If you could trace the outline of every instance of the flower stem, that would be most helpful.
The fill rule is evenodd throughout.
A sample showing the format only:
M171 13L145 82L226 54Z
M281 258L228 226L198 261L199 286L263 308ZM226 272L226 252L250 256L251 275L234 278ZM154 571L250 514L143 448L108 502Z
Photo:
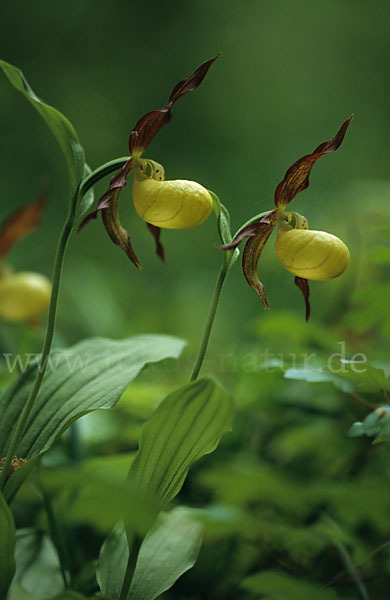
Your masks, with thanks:
M106 176L118 170L122 167L129 161L131 157L122 157L108 162L100 166L89 174L84 180L81 185L80 192L80 197L86 194L89 190L92 187L100 180Z
M50 534L54 545L56 549L59 561L61 573L65 589L73 588L73 581L72 572L70 568L70 564L69 555L62 536L62 532L49 496L40 481L40 492L42 496L43 505L46 513Z
M126 600L129 592L135 569L136 565L141 544L141 539L137 536L131 538L129 534L127 534L129 547L129 555L126 569L124 577L120 594L119 600Z
M45 336L41 356L33 386L25 405L23 409L9 445L0 477L0 490L3 488L7 477L9 467L17 449L17 447L23 434L34 403L39 391L44 376L53 339L56 319L57 305L60 284L63 264L66 249L73 225L73 217L69 214L63 228L59 239L54 262L52 282L52 290Z
M219 272L214 291L211 303L208 317L203 335L201 344L196 361L195 363L190 381L196 380L198 376L204 360L208 345L210 336L214 321L220 298L224 282L226 278L228 270L225 260Z
M87 193L88 190L98 181L110 173L122 167L129 159L129 157L123 157L109 162L99 167L88 176L80 185L75 194L73 201L62 230L58 243L54 262L52 280L52 290L45 336L41 356L33 386L19 419L14 432L8 449L0 476L0 491L4 487L8 474L9 467L14 456L27 424L33 405L38 394L45 374L46 369L54 335L58 298L64 259L67 246L77 215L74 214L74 208L77 204L77 200Z

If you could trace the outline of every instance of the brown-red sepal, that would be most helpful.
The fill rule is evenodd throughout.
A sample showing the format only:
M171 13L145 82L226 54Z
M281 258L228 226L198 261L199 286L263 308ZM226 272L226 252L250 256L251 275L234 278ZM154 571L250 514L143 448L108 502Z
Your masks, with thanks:
M78 233L92 220L96 218L99 212L109 207L114 198L118 196L123 187L126 185L128 177L132 169L133 162L130 158L122 167L111 179L108 191L99 199L96 209L89 213L82 221L77 230Z
M142 267L132 246L129 234L122 226L119 219L118 203L119 195L117 191L107 207L102 209L102 217L105 228L112 241L123 250L134 265L139 269Z
M158 256L163 263L165 263L165 254L163 245L160 240L161 233L161 229L158 227L150 223L146 223L148 229L152 235L155 241L155 247L157 256Z
M219 57L219 53L217 56L203 63L187 78L177 83L174 87L170 95L167 103L162 109L149 112L138 121L130 135L129 144L130 154L135 157L140 157L152 140L163 126L169 122L171 118L171 109L174 103L181 97L187 93L196 89L203 80L213 62Z
M306 311L306 322L308 322L310 317L310 313L311 311L309 298L310 294L309 286L308 281L307 279L296 276L295 279L295 283L301 291L304 298Z
M141 267L139 260L132 246L129 234L121 225L119 217L118 203L120 192L127 182L128 177L132 169L132 158L111 178L109 190L101 197L95 210L88 214L83 220L78 228L78 232L92 220L96 218L98 213L101 212L104 225L108 234L112 241L122 249L137 268Z
M336 134L332 139L321 144L310 154L303 157L294 163L287 171L283 179L276 188L274 202L277 207L284 207L288 205L298 193L307 188L309 184L309 176L314 163L322 156L338 149L344 138L347 129L353 117L352 114L342 125Z
M48 193L44 190L37 200L21 207L12 212L3 222L0 227L0 258L4 257L17 242L35 230L39 225L47 200Z
M258 227L256 235L251 234L245 246L242 259L242 266L244 275L248 283L257 295L265 308L268 308L268 303L264 287L258 276L258 263L262 251L277 222L278 216L278 212L274 210L264 217L257 223Z

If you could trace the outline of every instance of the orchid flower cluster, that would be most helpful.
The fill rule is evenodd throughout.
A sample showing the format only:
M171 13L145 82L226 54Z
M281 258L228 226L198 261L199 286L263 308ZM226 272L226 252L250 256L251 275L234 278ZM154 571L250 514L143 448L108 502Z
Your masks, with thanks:
M112 179L108 190L100 199L96 209L86 216L80 226L79 230L101 212L105 228L112 241L122 249L138 269L141 265L133 247L128 233L121 225L118 212L118 202L120 193L126 184L129 176L133 172L133 200L136 212L146 223L155 240L157 254L164 262L164 250L160 239L161 229L182 229L201 225L209 216L218 201L217 215L221 205L216 196L198 183L185 180L166 181L164 167L153 160L142 158L143 153L162 126L170 121L172 105L181 97L199 86L217 56L203 63L194 73L174 87L165 106L161 109L147 113L139 120L129 136L130 157ZM347 246L334 235L324 232L309 230L306 218L294 212L285 211L287 207L297 194L308 187L311 169L318 158L336 150L341 144L352 117L345 121L332 139L319 145L314 151L295 162L287 171L284 178L276 189L273 209L253 218L225 243L220 248L226 251L233 251L247 237L242 260L243 273L248 283L258 296L264 307L268 309L268 302L264 288L258 277L258 264L261 253L273 230L277 226L276 249L277 256L288 271L295 275L295 282L303 294L306 307L306 321L310 315L309 292L308 280L325 280L342 275L349 263L349 252Z

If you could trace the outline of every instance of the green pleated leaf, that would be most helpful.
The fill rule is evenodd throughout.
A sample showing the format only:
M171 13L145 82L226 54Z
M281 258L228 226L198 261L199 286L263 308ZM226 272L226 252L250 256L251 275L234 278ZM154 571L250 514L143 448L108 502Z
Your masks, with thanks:
M222 434L230 429L232 414L232 402L222 387L212 378L204 378L179 388L165 398L145 426L143 430L137 455L130 468L129 477L136 485L152 494L161 507L174 498L181 488L191 463L205 454L211 453L216 447Z
M117 403L124 390L146 365L169 358L178 358L185 343L178 338L162 335L141 335L121 340L113 340L102 338L94 338L83 341L70 348L52 353L40 392L32 410L29 421L16 452L17 456L29 459L49 449L58 435L80 416L94 409L111 408ZM36 366L22 363L22 367L25 371L7 391L0 400L0 455L4 455L22 408L26 401L35 376Z
M56 109L42 101L34 92L26 80L22 72L16 67L0 59L0 66L10 82L17 90L21 92L40 114L54 135L64 155L70 178L72 195L74 194L83 176L84 170L85 158L84 151L80 143L76 132L69 120Z
M7 593L15 572L15 560L14 556L15 546L15 527L13 518L10 510L6 502L2 493L0 491L0 600L5 600Z
M169 513L160 515L159 522L145 538L141 546L131 586L127 600L153 600L172 587L178 578L195 564L199 553L202 539L202 525L191 517L190 511L183 507L178 507ZM120 593L129 554L126 534L123 526L118 526L113 531L102 546L97 571L97 577L101 592L110 598L118 598Z

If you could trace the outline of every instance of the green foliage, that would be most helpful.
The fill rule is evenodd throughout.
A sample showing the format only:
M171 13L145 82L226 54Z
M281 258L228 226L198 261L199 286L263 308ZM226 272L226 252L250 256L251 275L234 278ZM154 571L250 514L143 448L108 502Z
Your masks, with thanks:
M48 469L44 471L43 480L45 487L50 493L58 496L57 510L64 514L64 520L68 525L85 523L102 533L107 533L119 519L123 519L129 527L140 535L145 535L152 524L156 513L156 503L153 498L137 489L122 477L117 477L115 471L102 473L95 469L82 468L73 470L57 468L55 469Z
M161 513L158 522L145 538L141 546L131 587L128 596L128 600L153 600L170 588L180 576L194 565L200 550L202 535L202 525L191 517L191 511L180 506L169 513ZM117 526L106 540L101 549L97 573L98 580L101 591L109 598L115 599L119 596L129 553L126 534L123 526Z
M3 600L7 597L7 591L14 575L15 569L14 551L15 545L15 527L13 517L2 493L0 493L0 599Z
M23 598L23 593L26 592L38 598L55 596L63 591L64 585L57 555L50 537L43 532L39 530L31 528L17 530L15 559L16 561L16 569L15 578L12 584L10 592L10 600L18 600Z
M140 441L139 450L130 468L129 479L138 487L151 493L162 508L166 504L176 496L182 486L191 463L204 455L212 452L217 446L222 434L231 428L232 402L221 386L214 379L204 378L177 389L162 402L144 428Z
M245 580L241 587L261 595L256 597L264 598L264 600L270 600L274 598L278 600L310 600L314 599L318 600L336 600L340 598L334 591L330 589L326 590L309 582L287 576L281 572L275 571L264 571L253 575Z
M144 335L117 341L99 338L84 341L64 351L54 352L49 359L51 363L46 376L38 399L31 414L29 427L25 431L17 450L17 455L29 458L48 450L57 436L75 420L89 411L99 408L109 408L115 405L125 389L144 367L151 363L171 357L178 357L185 343L175 337ZM3 416L0 428L0 453L6 449L15 424L25 403L35 376L36 365L28 368L5 393L0 401L0 406Z
M351 437L358 437L364 435L375 438L374 443L383 442L390 442L390 406L383 406L377 408L365 418L363 422L355 422L351 427L348 433Z

